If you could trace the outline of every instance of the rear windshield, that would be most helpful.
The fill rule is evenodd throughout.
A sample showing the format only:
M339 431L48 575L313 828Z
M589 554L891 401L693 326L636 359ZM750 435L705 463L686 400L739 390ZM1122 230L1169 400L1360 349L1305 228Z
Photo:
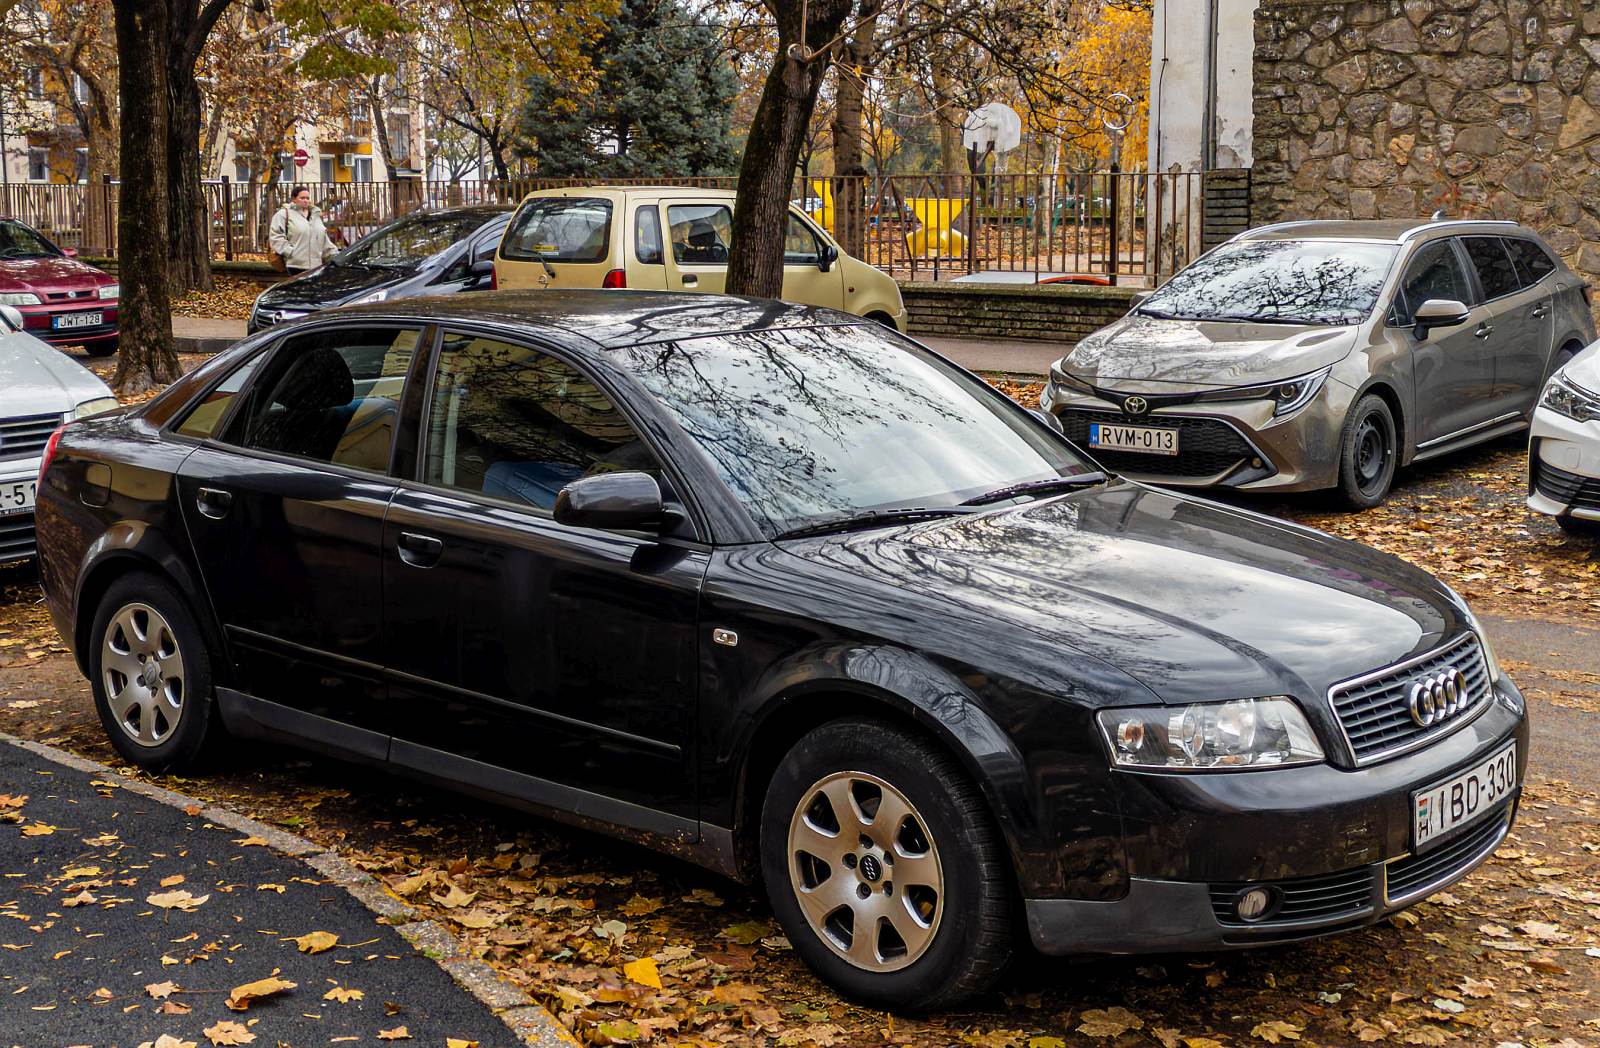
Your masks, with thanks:
M470 235L485 223L485 215L472 213L436 213L409 216L376 231L333 258L337 265L387 268L412 268Z
M1342 325L1360 322L1371 315L1396 250L1393 245L1347 241L1249 241L1222 246L1180 273L1146 299L1136 312L1142 315L1179 319L1320 325Z
M516 260L587 263L601 262L606 259L610 242L612 207L610 201L600 198L562 197L558 198L535 198L524 203L510 222L500 248L501 257Z

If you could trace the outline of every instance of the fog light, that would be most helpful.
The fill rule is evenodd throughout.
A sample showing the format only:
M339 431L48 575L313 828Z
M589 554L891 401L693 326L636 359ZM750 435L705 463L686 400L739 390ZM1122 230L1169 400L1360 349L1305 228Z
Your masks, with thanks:
M1267 914L1273 902L1272 892L1266 887L1252 887L1240 891L1235 899L1235 911L1242 920L1249 921L1259 920Z
M1258 457L1253 457L1251 460L1251 464L1252 468L1263 468L1264 464L1263 460Z

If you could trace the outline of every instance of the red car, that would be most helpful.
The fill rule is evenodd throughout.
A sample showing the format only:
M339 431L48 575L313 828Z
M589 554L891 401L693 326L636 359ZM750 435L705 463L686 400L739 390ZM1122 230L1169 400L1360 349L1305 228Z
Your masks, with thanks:
M59 248L29 226L12 219L0 219L0 305L14 306L23 314L26 332L54 345L82 345L89 356L107 356L117 349L119 284L109 274L77 260L74 248Z

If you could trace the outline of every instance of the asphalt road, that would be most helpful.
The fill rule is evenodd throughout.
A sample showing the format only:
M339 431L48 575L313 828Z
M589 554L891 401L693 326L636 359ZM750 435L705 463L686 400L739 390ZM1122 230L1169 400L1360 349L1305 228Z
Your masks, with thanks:
M129 1048L165 1035L209 1045L203 1031L222 1020L246 1025L256 1045L324 1045L341 1036L375 1044L380 1033L404 1026L414 1042L442 1046L448 1037L496 1047L518 1043L500 1020L347 893L301 863L262 846L241 844L242 834L92 778L9 744L0 743L0 811L20 814L22 823L0 825L0 1044L39 1048L79 1045ZM224 1004L233 988L274 974L297 987L233 1012ZM316 931L335 934L340 944L315 955L302 953L292 938ZM179 890L206 900L189 910L151 906L148 897ZM361 991L361 998L342 1003L324 998L333 987ZM147 987L169 982L178 988L159 1000Z

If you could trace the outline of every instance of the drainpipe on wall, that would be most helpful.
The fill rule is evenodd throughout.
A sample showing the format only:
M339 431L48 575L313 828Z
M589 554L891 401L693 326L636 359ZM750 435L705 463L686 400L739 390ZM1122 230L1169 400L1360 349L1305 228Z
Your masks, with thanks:
M1202 171L1210 171L1215 165L1216 149L1215 136L1217 80L1216 67L1218 24L1218 0L1206 0L1204 33L1206 42L1206 47L1203 58L1203 113L1201 133L1201 146L1200 167Z

